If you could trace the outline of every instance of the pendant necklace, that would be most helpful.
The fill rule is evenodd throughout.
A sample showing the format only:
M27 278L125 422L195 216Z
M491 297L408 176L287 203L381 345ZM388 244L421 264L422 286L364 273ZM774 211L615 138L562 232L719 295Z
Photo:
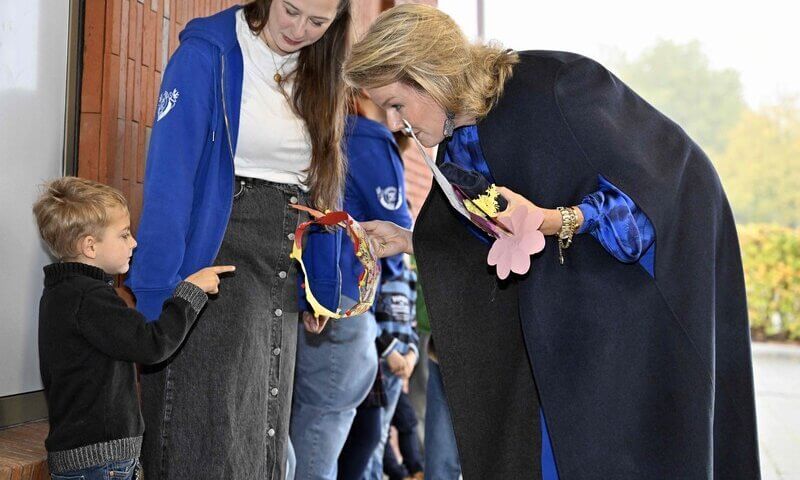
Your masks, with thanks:
M270 48L270 55L271 55L276 72L273 77L274 81L279 85L283 81L283 77L281 73L283 68L289 59L284 60L280 67L277 64L275 60L273 51Z
M269 44L266 40L266 35L265 33L263 40L266 45L268 49L276 71L273 78L276 83L280 85L284 78L282 74L282 70L291 57L291 53L286 55L287 58L283 61L279 67L275 59L275 54L273 50L269 45ZM265 28L262 33L267 29Z

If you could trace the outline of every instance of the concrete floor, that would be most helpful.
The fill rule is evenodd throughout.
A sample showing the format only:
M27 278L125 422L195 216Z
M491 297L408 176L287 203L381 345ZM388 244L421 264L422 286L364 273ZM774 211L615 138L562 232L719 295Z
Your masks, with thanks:
M800 346L755 343L753 347L753 354L760 450L763 480L800 480Z

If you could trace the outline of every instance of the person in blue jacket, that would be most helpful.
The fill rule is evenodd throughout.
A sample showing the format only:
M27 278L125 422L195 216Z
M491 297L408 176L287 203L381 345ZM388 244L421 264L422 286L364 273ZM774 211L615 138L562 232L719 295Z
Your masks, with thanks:
M298 314L296 270L289 257L296 227L302 219L292 204L307 204L321 210L340 206L346 165L339 147L344 126L344 92L340 71L351 21L349 0L294 0L290 2L258 0L189 22L180 35L181 43L165 69L148 155L138 247L128 282L136 296L138 309L153 321L172 288L188 273L212 264L237 264L238 270L227 282L226 296L211 299L182 349L169 360L142 373L143 414L146 422L142 459L148 479L189 478L252 478L281 480L292 476L293 458L288 432L295 362ZM339 235L319 234L307 237L307 263L316 294L328 304L339 303L338 268Z
M358 406L370 391L378 369L375 339L379 336L374 309L361 315L337 320L315 319L305 305L304 324L299 327L297 361L290 434L297 458L296 479L333 480L337 479L337 460L347 438ZM411 226L411 217L406 203L402 161L392 133L379 120L383 113L366 98L358 98L359 114L348 116L345 130L348 165L343 208L357 221L380 219ZM342 234L340 265L342 280L342 306L346 308L354 304L359 297L357 280L364 268L355 256L351 238ZM402 258L382 259L382 281L397 270ZM396 345L394 355L405 363L400 345Z

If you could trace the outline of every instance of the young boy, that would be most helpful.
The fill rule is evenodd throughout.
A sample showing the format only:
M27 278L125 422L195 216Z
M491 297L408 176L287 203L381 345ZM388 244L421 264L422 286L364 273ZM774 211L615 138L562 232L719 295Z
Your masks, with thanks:
M39 316L39 349L40 369L48 406L50 430L45 443L51 475L53 479L81 478L86 480L114 478L126 479L135 478L144 427L137 399L135 362L146 364L158 363L170 357L180 346L207 300L207 293L218 293L219 273L234 271L234 266L209 267L191 275L178 285L171 298L165 301L159 321L148 323L143 315L128 306L116 293L112 276L127 273L132 252L137 244L130 231L130 217L125 197L116 189L85 179L66 177L48 183L33 209L42 238L59 262L44 267L45 278Z

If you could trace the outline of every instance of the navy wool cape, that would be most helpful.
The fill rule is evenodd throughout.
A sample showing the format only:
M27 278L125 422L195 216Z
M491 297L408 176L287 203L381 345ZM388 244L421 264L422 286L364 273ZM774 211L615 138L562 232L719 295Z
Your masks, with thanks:
M751 356L743 272L734 219L718 177L708 158L680 127L651 106L596 61L572 53L535 51L522 52L499 102L477 126L484 156L496 181L545 208L578 204L584 196L596 190L600 174L629 195L653 223L656 233L655 279L638 264L625 264L613 258L591 235L578 235L566 253L566 265L559 265L556 237L548 237L544 251L533 257L529 274L500 282L486 262L487 246L471 236L435 183L415 225L414 248L466 480L541 478L539 406L544 410L561 480L594 479L759 479L758 455Z

